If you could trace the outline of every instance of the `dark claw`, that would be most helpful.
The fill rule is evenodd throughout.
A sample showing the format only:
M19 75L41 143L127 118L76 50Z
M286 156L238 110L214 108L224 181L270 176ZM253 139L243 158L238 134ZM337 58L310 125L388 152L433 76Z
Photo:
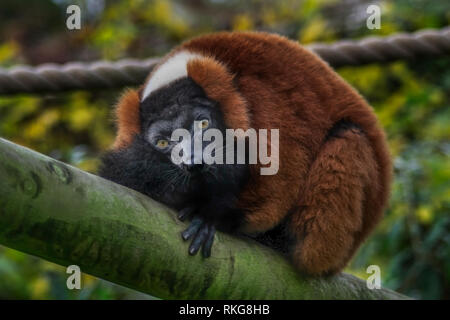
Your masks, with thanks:
M193 213L195 209L194 207L186 207L179 211L178 218L181 221L183 221Z
M189 248L189 252L191 255L195 255L198 251L207 238L209 232L209 228L208 225L204 224L200 229L196 235Z
M215 234L216 230L214 226L210 226L206 240L204 243L202 250L202 253L203 257L207 258L210 257L211 253L211 250L214 239Z
M189 226L186 230L182 232L182 238L185 240L187 240L197 233L197 232L202 225L203 224L203 220L199 218L195 217L197 218L194 218Z
M189 247L189 254L194 255L198 252L202 246L202 253L203 257L208 258L211 254L211 250L216 230L214 226L209 224L205 223L203 219L198 217L194 217L189 226L186 230L182 232L182 239L187 240L194 236L191 244ZM184 211L185 209L181 210Z

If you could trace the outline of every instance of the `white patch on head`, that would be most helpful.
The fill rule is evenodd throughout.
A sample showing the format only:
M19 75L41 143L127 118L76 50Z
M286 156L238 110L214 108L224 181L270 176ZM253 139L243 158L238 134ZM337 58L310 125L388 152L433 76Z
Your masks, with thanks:
M182 51L177 53L166 61L155 70L144 89L142 94L141 101L145 100L152 92L174 81L187 76L187 65L190 60L197 58L202 58L201 54L194 53L187 51Z

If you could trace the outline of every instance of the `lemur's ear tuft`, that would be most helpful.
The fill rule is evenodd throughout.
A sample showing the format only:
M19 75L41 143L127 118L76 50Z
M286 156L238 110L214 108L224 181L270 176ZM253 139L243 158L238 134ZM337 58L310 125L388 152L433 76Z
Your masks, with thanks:
M140 123L139 108L140 104L139 93L137 90L129 89L123 93L116 106L116 111L115 111L117 127L118 132L113 147L115 149L123 148L127 146L131 143L134 136L140 132Z
M223 64L212 58L206 57L191 59L187 64L187 70L188 76L192 78L197 84L201 86L209 98L218 102L223 113L225 122L229 128L236 129L240 128L246 130L250 127L250 119L245 100L235 87L233 83L234 76L227 69Z

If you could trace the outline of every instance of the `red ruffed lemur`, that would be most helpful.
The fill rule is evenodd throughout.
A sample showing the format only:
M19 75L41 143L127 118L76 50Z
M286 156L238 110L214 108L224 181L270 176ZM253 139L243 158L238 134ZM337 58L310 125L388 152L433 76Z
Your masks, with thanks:
M144 85L138 90L129 90L124 93L116 108L118 131L113 148L104 155L100 172L103 177L141 192L179 211L180 219L191 218L190 226L182 233L184 240L193 239L189 249L189 254L196 254L200 247L205 258L210 254L216 228L224 231L244 233L287 254L299 271L312 275L329 275L341 270L377 223L388 200L391 175L391 163L385 138L372 109L358 93L317 56L297 43L277 35L259 32L224 32L199 37L185 42L173 50L153 69ZM170 139L172 131L181 127L192 133L196 125L203 129L216 129L224 133L226 129L279 129L279 171L272 175L260 175L263 164L214 164L174 163L170 153L177 142Z

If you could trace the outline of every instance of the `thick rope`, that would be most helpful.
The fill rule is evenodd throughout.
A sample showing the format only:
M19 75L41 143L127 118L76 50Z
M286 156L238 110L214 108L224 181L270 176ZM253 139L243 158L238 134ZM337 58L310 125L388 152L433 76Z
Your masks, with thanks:
M450 26L440 30L424 30L410 34L400 33L385 37L368 37L358 41L344 40L331 44L313 44L308 47L331 65L335 67L350 65L358 65L375 62L386 62L401 59L411 60L423 56L433 56L450 54Z
M104 88L110 88L131 85L136 85L142 83L149 72L158 62L158 58L142 60L125 59L115 62L102 61L90 63L73 62L62 65L50 64L44 64L36 67L24 66L18 66L8 69L0 68L0 94L27 93L39 93L78 89L90 90ZM386 62L401 59L413 59L424 56L450 55L450 26L440 30L424 30L410 34L397 34L385 37L369 37L358 41L350 40L344 40L331 44L313 44L306 46L334 67L349 65L359 65L374 62Z
M91 63L73 62L62 65L52 64L44 64L36 67L24 66L19 66L8 69L4 69L0 68L0 94L25 93L35 93L52 92L77 89L93 90L94 89L119 87L126 85L136 85L141 83L145 78L153 66L157 63L159 59L155 58L143 60L126 59L115 62L100 61Z

